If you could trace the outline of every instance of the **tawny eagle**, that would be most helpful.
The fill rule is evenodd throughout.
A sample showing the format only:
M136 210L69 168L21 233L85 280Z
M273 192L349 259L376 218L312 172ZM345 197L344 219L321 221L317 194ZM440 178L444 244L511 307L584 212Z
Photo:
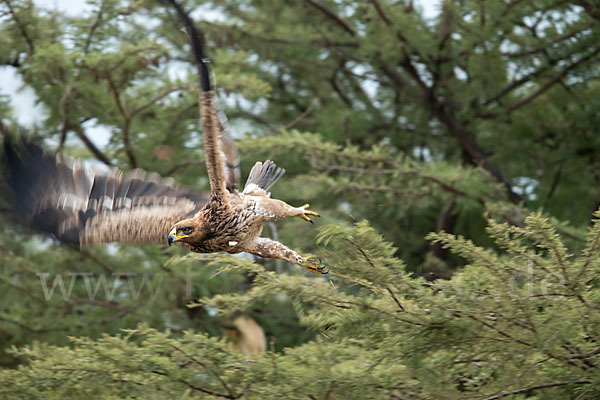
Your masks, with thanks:
M200 102L205 158L211 190L208 196L198 194L191 190L179 187L157 175L138 170L128 173L115 169L106 175L90 172L79 162L70 165L59 156L43 152L39 146L27 141L18 146L8 138L4 139L6 176L13 195L13 204L20 212L21 223L52 234L62 241L83 245L92 245L111 242L122 243L157 243L182 245L194 252L203 253L221 252L236 253L245 252L262 257L282 259L303 266L313 272L323 274L329 271L310 257L304 257L277 241L260 236L263 223L285 217L299 217L307 221L318 214L308 209L308 205L294 207L282 201L270 198L270 189L285 172L271 161L257 162L252 169L242 192L236 191L237 152L216 115L213 92L210 86L209 75L198 34L186 14L175 2L169 1L176 9L186 26L192 45L202 87Z

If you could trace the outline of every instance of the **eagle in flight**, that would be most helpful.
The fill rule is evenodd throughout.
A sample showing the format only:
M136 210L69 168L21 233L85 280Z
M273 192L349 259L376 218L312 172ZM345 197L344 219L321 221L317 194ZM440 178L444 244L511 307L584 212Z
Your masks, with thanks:
M263 223L286 217L298 217L311 222L310 217L319 215L308 209L308 204L297 208L270 196L270 189L281 177L285 171L270 161L256 163L250 173L243 191L236 190L238 157L236 149L217 116L209 76L198 33L185 12L174 1L170 1L183 21L190 37L202 88L200 103L205 159L211 190L208 196L178 186L159 176L138 169L126 174L116 168L105 174L91 172L78 160L71 165L60 156L44 152L38 145L26 140L19 144L6 136L4 141L5 177L12 194L9 198L19 213L20 223L51 234L64 242L81 245L93 245L105 243L156 243L181 245L196 253L226 252L231 253L245 252L262 257L280 259L301 265L311 272L325 274L329 271L314 258L303 256L275 240L260 236Z

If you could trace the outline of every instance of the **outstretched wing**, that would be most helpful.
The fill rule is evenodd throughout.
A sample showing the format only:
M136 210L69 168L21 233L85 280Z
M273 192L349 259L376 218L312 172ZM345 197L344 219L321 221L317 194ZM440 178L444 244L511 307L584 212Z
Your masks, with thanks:
M89 245L112 242L123 243L166 243L168 232L175 223L191 216L206 203L207 197L175 186L172 182L141 170L136 170L126 174L116 168L105 174L93 172L77 161L71 165L59 156L46 153L36 144L27 141L18 146L12 140L4 138L4 178L7 189L5 196L14 210L19 223L40 231L52 234L62 241L74 244Z
M216 116L216 111L213 102L214 91L200 93L201 115L203 130L203 136L205 156L205 161L211 187L211 195L220 198L224 202L226 201L227 181L225 170L226 161L221 146L219 123Z
M211 188L211 195L219 199L225 207L227 205L227 191L228 183L226 169L227 160L223 151L220 138L222 131L222 126L216 117L215 96L210 80L210 76L206 58L203 49L202 37L187 14L179 4L173 0L164 0L168 3L175 9L179 18L183 23L190 39L192 49L192 53L197 69L199 79L202 89L200 96L200 111L203 127L203 136L205 155L205 160Z
M226 116L222 111L217 114L219 126L219 135L222 155L221 159L223 160L226 180L226 187L230 192L236 189L240 186L240 168L239 170L240 158L238 149L230 135L228 133L228 124Z

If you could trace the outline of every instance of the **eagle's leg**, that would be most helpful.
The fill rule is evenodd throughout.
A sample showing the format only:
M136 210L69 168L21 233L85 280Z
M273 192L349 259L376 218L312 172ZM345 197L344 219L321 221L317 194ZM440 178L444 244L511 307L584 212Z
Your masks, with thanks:
M317 213L313 211L308 209L309 205L308 203L296 209L302 209L302 213L297 215L299 217L311 223L313 223L309 216L314 216L319 217L321 216Z
M293 250L290 249L281 243L268 238L257 237L251 245L243 250L247 252L261 257L281 259L301 266L311 272L319 274L326 274L329 272L327 268L319 262L319 259L311 256L307 257L303 257Z
M294 207L281 200L268 198L269 197L263 197L257 202L257 206L255 210L256 213L261 216L264 222L277 220L278 219L288 217L298 217L312 223L312 222L309 216L319 216L319 214L313 211L308 209L309 204L306 204L300 207Z

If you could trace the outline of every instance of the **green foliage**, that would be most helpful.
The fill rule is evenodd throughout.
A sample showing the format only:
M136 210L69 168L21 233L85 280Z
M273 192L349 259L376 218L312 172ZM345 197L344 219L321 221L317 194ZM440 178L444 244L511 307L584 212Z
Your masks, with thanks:
M409 397L415 399L493 398L499 394L533 393L538 386L544 388L544 398L596 398L600 393L600 381L595 370L598 357L597 334L600 329L598 285L594 284L600 271L596 249L600 240L600 222L594 225L583 253L569 255L547 219L538 214L528 217L524 228L490 222L489 231L503 251L495 252L475 246L470 240L443 233L429 235L431 239L467 259L469 263L450 280L440 280L430 283L408 276L401 261L393 256L395 249L364 221L352 226L329 226L322 229L318 240L324 247L321 257L336 272L328 279L316 279L296 274L277 274L247 260L222 256L189 256L185 258L210 258L220 272L245 271L256 275L250 291L202 298L197 305L209 305L228 315L279 298L291 299L302 322L318 333L316 339L304 345L249 358L231 350L224 341L191 331L178 335L141 326L115 336L103 335L100 339L71 338L68 349L41 343L10 351L26 364L0 373L1 392L6 398L37 397L76 398L87 396L163 398L167 396L199 397L207 395L230 398L296 398L311 397L350 398Z

